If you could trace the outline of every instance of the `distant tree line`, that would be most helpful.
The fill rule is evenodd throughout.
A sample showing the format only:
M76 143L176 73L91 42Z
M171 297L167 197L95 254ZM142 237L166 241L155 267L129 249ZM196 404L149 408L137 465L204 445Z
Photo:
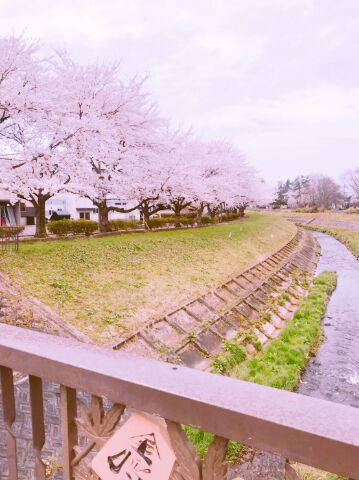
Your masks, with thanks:
M357 207L359 204L359 169L347 174L345 185L341 186L330 177L325 175L299 176L293 180L279 181L274 200L272 203L272 208L314 208L321 209L344 208Z

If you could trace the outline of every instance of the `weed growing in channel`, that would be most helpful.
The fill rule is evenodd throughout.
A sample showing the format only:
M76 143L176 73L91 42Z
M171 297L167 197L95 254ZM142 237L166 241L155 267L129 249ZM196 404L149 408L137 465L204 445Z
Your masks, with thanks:
M249 360L234 367L230 375L244 380L283 389L294 390L299 380L301 372L312 353L316 349L322 333L321 320L324 314L329 297L336 285L336 274L332 272L324 272L314 280L314 284L292 319L288 321L281 333L260 356Z

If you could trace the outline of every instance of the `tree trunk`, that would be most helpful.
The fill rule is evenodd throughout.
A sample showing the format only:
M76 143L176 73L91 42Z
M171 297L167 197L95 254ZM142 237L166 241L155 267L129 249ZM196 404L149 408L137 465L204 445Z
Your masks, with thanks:
M144 225L145 230L151 230L150 221L150 213L148 205L144 203L141 207L141 211L143 219Z
M195 222L199 225L203 224L202 223L202 218L204 210L204 206L202 205L197 209L196 213L196 217Z
M181 216L181 212L182 210L181 205L177 204L174 206L175 222L175 227L179 228L180 226L181 228L181 220L180 222Z
M245 208L247 207L243 206L241 208L240 206L238 210L239 212L239 217L244 217L245 212Z
M35 237L38 238L43 238L47 237L46 222L46 213L45 211L46 197L40 194L37 198L37 200L36 201L32 201L35 211L36 224L36 228Z
M110 231L109 220L109 209L105 200L97 205L98 207L98 216L99 230L101 233L105 233Z
M211 209L213 208L208 207L208 212L211 219L213 223L215 223L216 215L216 208Z

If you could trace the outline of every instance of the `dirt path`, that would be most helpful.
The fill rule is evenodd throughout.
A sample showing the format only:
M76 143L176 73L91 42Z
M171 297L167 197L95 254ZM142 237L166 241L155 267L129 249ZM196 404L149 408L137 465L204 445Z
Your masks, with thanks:
M359 232L359 223L357 222L346 221L336 220L327 220L318 218L317 220L317 218L310 222L310 224L315 225L327 227L342 228L350 231Z
M359 222L347 220L326 219L320 218L307 216L293 215L288 214L283 217L287 220L298 224L309 225L315 225L325 227L341 228L347 230L355 232L359 232Z

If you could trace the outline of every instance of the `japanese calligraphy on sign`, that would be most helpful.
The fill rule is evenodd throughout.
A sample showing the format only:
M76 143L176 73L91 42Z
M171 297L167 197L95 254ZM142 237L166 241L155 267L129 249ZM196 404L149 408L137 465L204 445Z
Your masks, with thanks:
M176 458L170 443L165 426L159 419L140 413L134 413L126 422L108 441L105 445L97 454L93 460L92 464L92 468L97 475L103 480L169 480L175 463Z

